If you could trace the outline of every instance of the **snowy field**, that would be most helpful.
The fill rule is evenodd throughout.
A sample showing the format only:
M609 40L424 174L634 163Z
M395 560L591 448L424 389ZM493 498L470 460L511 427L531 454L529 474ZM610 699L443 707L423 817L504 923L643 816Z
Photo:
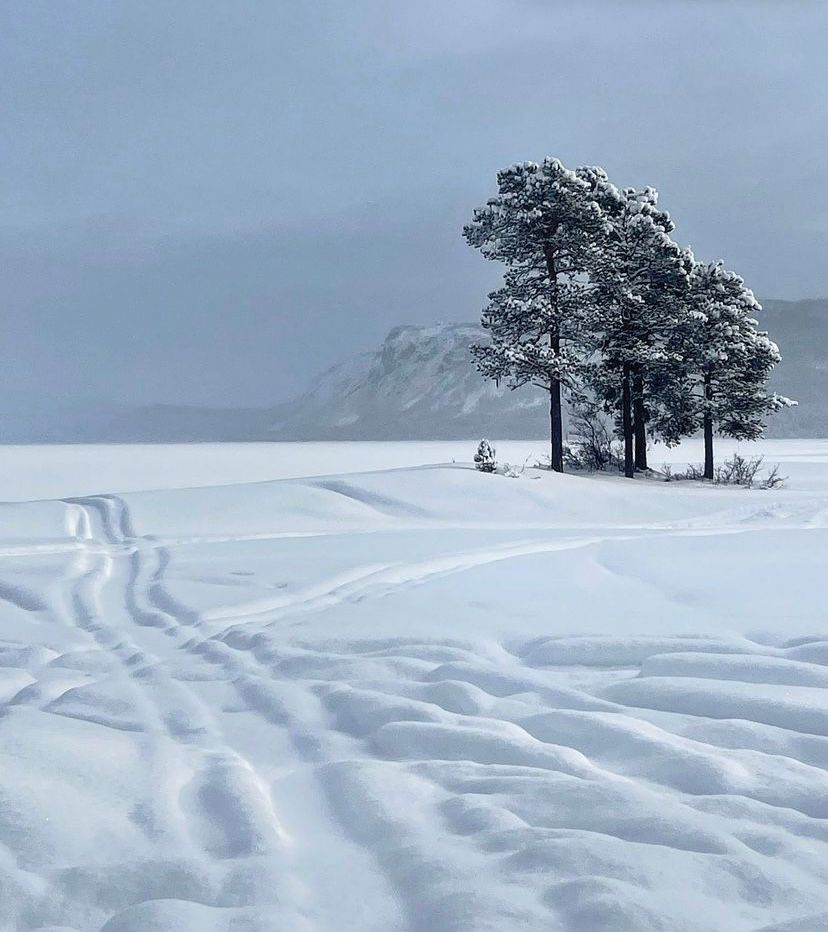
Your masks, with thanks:
M757 447L790 478L782 490L760 491L605 477L560 476L528 469L519 480L480 474L467 466L473 444L291 444L170 447L0 448L0 600L0 929L93 932L275 932L820 932L828 920L828 441L769 441ZM520 464L545 444L501 444L500 456ZM651 461L699 461L693 444Z
M105 491L128 492L235 484L456 462L470 462L477 444L475 440L423 442L307 442L245 443L27 446L0 445L0 500L17 501L96 494ZM758 444L717 441L717 456L727 457L736 449L747 455L764 454L770 463L824 462L828 456L828 440L769 440ZM498 458L520 466L548 458L548 441L497 441ZM664 464L702 463L703 453L700 441L691 440L672 450L658 444L650 452L651 465L658 470Z

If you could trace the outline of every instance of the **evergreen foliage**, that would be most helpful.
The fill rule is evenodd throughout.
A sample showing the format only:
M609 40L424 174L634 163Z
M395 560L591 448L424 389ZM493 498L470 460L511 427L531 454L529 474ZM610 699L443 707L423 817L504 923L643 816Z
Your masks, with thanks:
M683 298L688 288L689 256L669 237L674 225L668 214L658 208L658 195L654 189L615 188L598 169L589 169L604 218L601 236L592 252L589 274L594 284L592 313L587 324L596 361L590 370L592 388L616 417L624 444L625 474L631 477L635 469L646 469L646 425L658 405L660 389L671 361L667 347L669 335L679 322Z
M485 438L480 441L474 457L474 461L476 469L483 472L491 473L495 472L497 466L496 461L496 452L494 446Z
M795 402L766 390L772 368L782 359L778 348L758 326L754 314L761 311L761 306L741 277L723 267L721 263L695 263L692 270L687 315L675 334L686 364L686 383L675 392L681 399L681 417L689 420L688 429L703 429L705 441L705 478L714 478L712 439L714 433L739 439L755 440L762 435L767 415Z
M550 396L551 469L563 470L562 391L579 383L583 321L592 300L586 273L602 221L601 209L592 196L590 184L556 159L545 159L542 164L528 163L516 165L497 173L498 191L463 230L467 241L487 258L506 264L503 287L491 293L481 321L491 336L489 344L472 347L480 372L514 388L530 383L546 389Z
M550 468L562 472L565 459L561 400L564 393L577 405L600 405L613 419L617 435L622 439L625 476L647 468L647 436L671 445L701 429L705 439L705 477L713 478L713 433L741 439L756 439L764 429L766 416L793 402L767 391L768 377L780 358L778 348L758 326L754 314L762 309L741 278L718 264L703 264L671 238L675 226L669 214L659 207L656 189L617 188L600 167L568 169L557 158L514 165L497 174L497 192L464 229L465 240L486 258L504 263L503 285L491 293L481 316L490 341L471 347L479 372L514 389L530 383L546 389L550 397Z

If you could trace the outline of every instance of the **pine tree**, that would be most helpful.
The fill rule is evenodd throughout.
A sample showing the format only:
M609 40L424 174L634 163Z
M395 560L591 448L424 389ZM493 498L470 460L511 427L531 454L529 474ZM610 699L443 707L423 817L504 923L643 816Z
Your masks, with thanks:
M764 432L766 416L782 408L797 403L767 390L767 383L773 368L781 359L778 348L765 332L760 331L753 315L761 311L761 306L740 276L724 268L721 263L695 263L691 272L688 299L689 314L674 335L674 342L682 344L677 352L685 359L685 377L674 384L673 404L676 416L694 428L702 430L704 439L704 478L714 478L713 433L738 439L756 440Z
M494 446L485 438L480 441L474 457L475 468L479 471L490 473L494 473L497 467L496 458L496 452Z
M717 265L702 265L672 240L673 222L659 206L655 189L616 188L601 168L585 167L570 171L555 159L517 165L498 173L498 191L463 230L467 241L487 258L505 263L503 286L490 294L481 319L490 342L471 347L479 370L490 379L506 380L511 388L534 383L550 394L551 467L563 470L562 390L583 401L589 389L616 418L616 428L623 438L625 475L646 468L647 432L671 445L701 428L705 438L705 475L713 477L713 433L751 440L762 433L765 415L793 402L767 391L767 379L780 354L752 316L760 306L739 277Z
M506 380L512 389L535 383L550 393L551 469L563 471L562 389L575 383L578 365L582 312L588 289L584 276L586 257L596 238L602 214L587 182L555 159L546 159L540 164L529 162L513 166L498 173L498 193L473 214L473 220L463 229L466 240L487 258L506 264L503 287L491 293L481 321L491 336L489 344L472 347L480 371L490 378Z
M656 416L659 391L668 388L673 362L667 349L671 332L678 325L685 306L681 299L688 287L689 255L670 238L674 225L668 213L658 208L658 193L653 189L615 188L600 169L580 169L581 177L589 181L605 218L601 236L590 253L591 261L588 271L595 288L594 316L590 322L597 357L591 380L595 391L616 415L624 443L625 476L632 477L636 469L646 469L647 421L660 424L664 419Z

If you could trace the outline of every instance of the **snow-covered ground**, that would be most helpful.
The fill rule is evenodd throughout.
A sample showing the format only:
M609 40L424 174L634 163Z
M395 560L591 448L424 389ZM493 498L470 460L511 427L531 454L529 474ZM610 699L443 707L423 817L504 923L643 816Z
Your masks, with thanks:
M96 494L105 491L129 492L243 483L456 462L470 462L477 442L462 440L457 441L375 442L309 442L86 445L0 445L0 500L15 501ZM758 444L718 440L717 455L726 458L736 449L748 455L764 454L770 463L824 461L828 456L828 440L768 440ZM548 456L548 441L497 441L498 459L517 465L532 464ZM663 464L699 463L704 458L700 441L691 440L672 450L658 444L650 452L651 465L659 470Z
M759 447L789 478L785 488L768 492L526 471L520 480L480 474L467 466L469 444L326 444L186 447L0 448L0 497L55 499L0 505L0 930L107 932L451 932L533 930L572 932L819 932L828 922L828 442L778 440ZM544 444L501 444L501 456L519 463ZM693 446L668 456L674 462L700 459Z

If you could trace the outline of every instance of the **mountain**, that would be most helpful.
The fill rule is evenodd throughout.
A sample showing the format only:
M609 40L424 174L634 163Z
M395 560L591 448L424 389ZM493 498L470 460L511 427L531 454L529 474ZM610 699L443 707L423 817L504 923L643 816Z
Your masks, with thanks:
M403 326L394 328L377 351L347 358L324 373L309 392L282 407L270 430L274 439L454 439L490 436L502 439L544 438L548 430L546 399L542 392L527 387L513 392L482 379L475 370L468 351L469 344L485 337L477 324L444 324L427 327ZM799 406L779 413L769 420L768 437L828 437L828 300L793 301L768 300L759 322L781 346L783 361L773 374L773 389L799 401Z
M275 439L346 439L351 440L456 439L488 434L502 439L543 436L548 429L546 401L542 392L530 388L514 392L481 377L473 366L468 345L484 336L481 328L476 324L450 323L431 326L398 326L391 330L379 350L347 358L325 372L306 394L280 407L270 430Z
M268 409L224 409L181 405L125 406L56 406L48 411L28 411L23 403L11 406L15 416L0 417L0 436L3 442L164 442L258 440L381 440L481 438L518 439L545 437L549 427L546 395L529 387L512 392L480 377L474 367L467 347L485 335L476 323L446 323L429 326L399 326L392 329L377 350L347 357L314 379L308 392ZM779 413L770 420L768 437L828 437L828 300L790 301L766 300L760 324L781 347L784 362L774 371L773 388L799 401L798 407Z
M760 324L780 346L783 359L773 374L772 385L775 390L798 401L797 407L779 412L770 419L767 437L828 437L828 299L814 299L794 302L777 300L763 301L764 312L760 318Z

